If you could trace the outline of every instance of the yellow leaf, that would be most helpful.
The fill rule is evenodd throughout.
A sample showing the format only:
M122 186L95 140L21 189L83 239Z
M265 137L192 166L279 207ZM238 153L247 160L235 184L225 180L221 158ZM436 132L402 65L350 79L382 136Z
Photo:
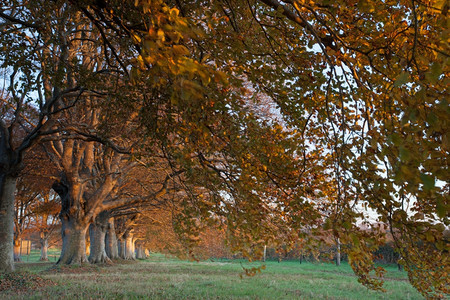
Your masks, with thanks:
M180 55L188 55L189 53L189 51L185 46L181 45L175 45L172 47L174 54L182 56Z
M162 41L165 41L165 35L163 30L162 29L158 29L157 34L158 39Z
M138 34L132 33L132 37L134 45L135 44L139 44L141 42L141 38L137 35Z

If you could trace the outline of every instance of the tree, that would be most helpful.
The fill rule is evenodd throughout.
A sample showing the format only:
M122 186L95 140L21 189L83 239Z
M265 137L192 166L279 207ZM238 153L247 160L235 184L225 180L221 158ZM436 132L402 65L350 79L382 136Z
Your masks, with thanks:
M68 86L60 81L60 77L70 65L67 60L68 48L64 40L62 28L54 25L54 21L66 17L60 14L58 4L39 1L32 2L10 1L2 3L0 18L4 21L0 24L2 31L0 41L3 49L9 49L1 53L1 66L5 84L2 88L2 116L0 123L0 271L5 272L13 270L12 242L13 238L14 196L16 182L23 167L23 158L26 151L42 137L52 126L52 119L55 114L75 104L77 95L83 93L80 86ZM63 105L60 101L64 97L73 99L68 107ZM27 113L32 106L37 110L34 117L30 119ZM25 134L17 136L19 129L24 129Z
M448 273L448 246L443 234L448 222L448 97L448 50L446 26L448 3L441 1L385 1L376 5L367 1L285 1L269 0L247 1L143 1L133 3L110 1L70 1L70 7L84 15L98 31L108 50L117 55L114 45L124 45L125 57L136 56L122 69L131 68L131 82L138 92L123 102L139 110L140 122L150 143L143 147L160 149L175 175L172 179L183 185L185 192L176 230L181 233L191 232L182 242L194 245L200 226L223 219L233 249L249 256L260 256L261 246L274 239L277 229L284 228L292 244L297 237L319 236L322 230L332 229L346 249L351 264L362 283L371 288L381 289L382 270L374 267L372 253L383 243L384 233L361 211L367 208L392 230L396 248L400 252L411 282L423 295L438 297L449 290L439 274ZM262 97L269 97L278 117L271 119L255 113L250 104ZM366 222L373 230L361 230L357 222ZM370 271L375 271L378 278L369 277Z
M342 243L350 245L348 252L351 264L363 284L373 288L380 288L382 283L367 276L371 270L383 273L373 267L372 251L382 244L383 235L375 227L370 231L361 230L355 225L358 220L367 218L359 210L361 206L374 210L380 220L397 229L396 248L400 251L413 285L425 295L438 297L448 291L443 280L436 275L449 272L445 253L449 250L442 234L448 222L448 124L448 46L445 42L446 37L445 26L448 4L441 1L384 2L376 7L373 3L345 1L331 3L327 1L310 2L261 0L242 2L177 2L183 15L205 26L206 38L194 41L202 46L189 48L194 56L205 57L208 62L229 75L229 80L236 88L242 78L251 83L253 90L269 95L279 108L286 125L300 131L296 153L303 153L312 164L311 177L320 173L325 178L331 178L332 188L318 182L315 190L339 208L330 221L334 228L342 229L339 235ZM290 197L287 206L292 216L299 212L298 203L307 199L308 188L296 188L296 197ZM251 195L234 206L255 215L265 210L261 202L253 202ZM205 211L218 208L207 203L228 202L219 197L206 197L197 201L206 205ZM216 167L219 163L207 165L225 178L230 173ZM212 149L204 140L196 140L199 149ZM301 229L303 222L291 222L292 228ZM230 158L230 143L226 143L229 148L223 160ZM234 218L240 214L231 209L228 213ZM143 44L152 38L143 34ZM242 112L237 105L229 104L236 111ZM256 130L249 137L262 136ZM426 258L420 257L424 250L428 254ZM246 128L246 122L236 129ZM409 211L406 207L409 201L412 205ZM218 152L211 151L211 155L218 156ZM242 180L244 171L238 170ZM233 119L232 124L240 123L237 119ZM238 227L228 226L233 232ZM226 136L219 136L227 142Z
M41 252L40 261L48 261L48 255L49 239L56 228L59 220L58 216L59 214L59 208L60 206L59 199L56 194L51 190L41 196L40 200L37 204L33 209L34 217L34 227L39 233L39 241Z
M443 280L437 274L447 273L449 265L445 255L448 248L442 233L448 222L448 112L448 46L445 42L445 23L449 5L441 1L384 2L376 5L370 2L282 1L263 0L243 2L221 3L216 6L207 4L200 8L216 9L209 19L199 12L194 4L181 5L181 10L196 20L207 20L210 35L202 46L220 68L246 77L255 90L268 94L278 106L282 117L288 125L302 131L298 153L306 151L322 169L313 166L311 174L321 174L331 179L332 189L320 183L314 188L328 200L330 211L336 211L330 222L335 230L339 230L341 242L350 245L348 252L351 264L363 284L378 289L381 282L369 278L367 274L374 269L372 251L382 244L383 235L374 225L371 231L360 230L354 223L368 217L360 211L363 206L372 209L380 220L396 230L396 248L400 251L412 284L427 297L436 297L448 291ZM298 198L293 197L288 206L293 208L307 191L298 189ZM290 224L299 229L303 224L299 222ZM300 211L294 208L290 214Z

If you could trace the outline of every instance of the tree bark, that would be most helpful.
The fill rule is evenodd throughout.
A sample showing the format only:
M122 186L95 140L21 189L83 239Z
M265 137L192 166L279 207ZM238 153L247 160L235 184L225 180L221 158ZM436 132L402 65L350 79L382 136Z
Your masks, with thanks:
M118 241L118 247L119 257L123 259L126 259L126 242L124 238L122 236Z
M117 237L115 231L114 222L114 218L110 218L108 222L106 234L105 248L107 256L111 259L117 259L119 258L118 245Z
M62 233L62 245L61 254L57 264L80 264L88 262L86 252L86 233L89 223L85 220L84 215L82 210L77 210L72 206L73 200L70 194L70 187L64 176L60 182L55 182L52 187L58 194L61 199L61 208L60 217L62 225L61 231Z
M142 243L138 242L136 245L136 259L145 259L147 258L146 254L144 250L144 245L143 247Z
M336 240L336 265L339 266L340 266L341 262L341 249L340 240L338 237Z
M44 233L46 232L41 232L40 235L40 246L41 252L40 261L48 261L48 236Z
M128 233L126 237L125 257L125 259L129 260L133 260L136 258L135 253L134 242L133 235L132 233Z
M90 256L90 235L86 235L85 250L87 258L88 257Z
M105 240L109 214L106 212L101 212L97 217L94 223L89 226L90 244L90 248L89 263L103 263L111 261L106 252L105 247Z
M14 261L16 262L20 262L22 261L21 256L20 250L22 242L20 237L16 237L18 238L14 238L13 247L13 251Z
M135 260L134 247L133 237L132 233L126 232L122 235L122 236L120 240L119 255L122 259L129 260Z
M14 271L13 243L14 229L14 196L16 185L17 177L9 176L5 174L0 174L0 273L10 272Z
M60 257L56 264L80 264L88 262L86 254L86 233L88 225L86 224L81 224L74 219L75 218L65 217L61 218L62 224L62 239L63 243Z

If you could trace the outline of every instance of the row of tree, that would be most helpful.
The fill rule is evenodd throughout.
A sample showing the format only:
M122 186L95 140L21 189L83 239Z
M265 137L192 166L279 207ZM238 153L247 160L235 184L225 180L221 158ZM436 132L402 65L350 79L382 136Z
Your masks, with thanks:
M331 240L343 245L351 265L363 285L381 290L383 270L374 266L373 254L383 243L389 230L412 284L427 297L439 297L448 292L449 244L444 232L449 223L449 159L448 48L446 25L449 4L444 1L385 1L375 4L370 1L289 1L267 0L231 1L96 0L38 1L7 0L1 2L1 66L2 78L0 138L0 271L13 271L14 225L19 233L21 224L14 224L14 206L24 212L14 195L25 199L36 191L30 181L23 181L25 162L35 155L42 164L31 164L31 171L47 180L30 180L46 187L33 198L44 203L51 187L59 196L62 233L62 252L58 264L86 263L86 233L90 230L91 262L106 261L108 221L113 217L125 224L141 222L151 228L153 211L169 215L179 244L191 250L198 246L205 228L222 227L230 250L251 258L262 258L264 245L280 247L301 242L311 249ZM55 217L41 216L42 222L49 223ZM371 230L362 230L361 222Z

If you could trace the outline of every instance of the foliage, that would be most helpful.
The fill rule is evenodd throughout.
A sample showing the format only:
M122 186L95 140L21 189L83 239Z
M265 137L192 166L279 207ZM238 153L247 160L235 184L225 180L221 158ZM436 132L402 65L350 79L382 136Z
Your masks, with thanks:
M370 218L361 207L377 215L377 221L386 224L394 237L397 249L415 287L428 297L439 297L446 293L448 266L448 242L442 236L448 221L448 101L448 33L446 29L448 5L443 1L409 2L385 2L376 7L370 2L293 1L283 6L276 1L235 2L231 3L212 2L199 4L181 3L179 9L204 31L204 37L189 44L193 57L203 58L204 66L213 65L228 75L227 94L208 92L196 98L187 97L188 103L178 100L172 103L182 121L181 125L168 122L172 127L181 126L180 141L167 145L179 163L187 167L196 187L206 181L208 193L192 192L194 197L182 205L190 209L180 223L179 231L191 232L202 223L201 218L224 216L231 243L248 256L260 256L260 252L252 252L253 246L269 241L280 228L298 235L308 225L315 231L322 220L328 219L335 234L346 244L351 245L347 250L351 263L361 282L372 288L381 288L382 270L374 267L372 254L383 242L384 234L375 224L368 230L361 230L355 222L369 223ZM251 113L246 93L269 96L278 111L279 118L267 121ZM218 88L200 80L204 91ZM201 113L190 107L194 104L202 108ZM374 269L378 279L367 276ZM149 41L150 36L143 36L143 42ZM277 128L280 118L282 126Z
M205 227L223 225L231 249L251 258L261 258L263 245L293 245L301 238L310 248L332 236L340 239L360 282L373 289L382 289L383 270L373 264L373 253L385 242L386 230L390 232L412 284L425 296L438 298L448 293L449 245L443 231L449 224L448 142L449 136L448 71L448 3L444 1L387 1L379 2L346 0L294 1L260 0L238 1L155 1L139 0L134 2L110 1L68 1L70 13L80 13L82 21L93 26L101 42L103 63L117 72L117 84L127 92L111 93L100 106L107 107L103 121L118 120L136 110L146 138L145 142L133 144L134 159L138 160L150 153L162 158L169 171L160 183L161 192L166 192L166 183L170 180L173 194L179 198L175 228L185 246L194 247L199 241L200 233ZM82 75L98 73L75 64L76 81L89 87L92 77ZM71 87L62 67L50 76L56 86ZM39 26L32 22L16 22L29 29ZM119 141L129 146L126 133ZM22 82L34 83L29 75ZM21 55L18 47L11 55ZM95 138L84 131L84 138ZM133 138L142 132L132 131Z

